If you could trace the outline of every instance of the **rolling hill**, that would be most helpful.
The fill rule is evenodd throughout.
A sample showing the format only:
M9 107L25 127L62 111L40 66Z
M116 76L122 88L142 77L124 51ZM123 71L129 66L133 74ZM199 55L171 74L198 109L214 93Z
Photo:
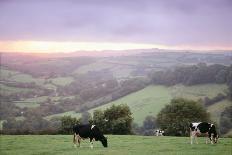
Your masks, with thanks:
M231 65L231 57L223 53L196 53L189 51L166 51L155 49L150 50L142 50L136 51L136 54L128 55L119 55L100 57L77 57L74 53L65 55L59 54L59 56L45 54L41 56L22 54L10 53L12 54L3 53L1 58L0 91L1 96L6 100L5 107L7 109L7 104L12 105L11 108L14 108L13 112L6 110L8 113L3 110L1 120L5 120L9 116L18 119L22 119L21 112L30 112L34 110L48 120L54 117L58 117L66 115L70 115L74 117L80 117L82 112L87 111L91 113L97 109L104 109L114 104L127 104L131 109L135 122L141 125L144 119L147 115L151 115L155 116L172 98L179 97L196 100L215 97L220 93L225 94L228 90L226 83L220 84L203 84L188 86L179 84L167 87L163 85L151 85L149 74L157 71L172 70L178 67L194 65L201 63L200 65L218 64L225 65L224 67ZM213 120L218 121L220 114L226 107L232 105L231 101L225 99L206 108L212 115Z

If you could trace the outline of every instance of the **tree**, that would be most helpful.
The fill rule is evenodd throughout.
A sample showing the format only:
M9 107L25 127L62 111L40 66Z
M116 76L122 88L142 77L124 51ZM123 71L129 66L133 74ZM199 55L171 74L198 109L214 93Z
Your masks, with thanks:
M227 107L221 114L220 121L220 130L221 134L225 134L232 129L232 106Z
M157 117L157 122L161 129L164 130L167 135L178 135L183 136L188 134L189 130L189 124L192 122L198 122L209 121L209 115L203 107L202 105L194 101L180 98L176 99L173 99L170 104L165 106L160 112Z
M72 133L72 129L75 124L80 124L80 120L75 118L73 118L70 116L63 116L61 119L61 132L65 134L69 134Z
M102 110L95 110L93 114L93 124L97 125L105 134L106 131L106 122L107 122L105 118L104 113Z
M132 114L128 106L122 104L117 106L113 105L109 108L104 111L98 110L94 111L93 118L93 123L99 126L104 133L113 134L131 134L132 132L132 121L133 119L131 115L133 115Z
M109 133L116 134L131 134L132 132L132 121L133 119L131 115L133 115L132 114L129 107L127 105L123 104L117 106L113 105L109 108L105 110L104 114L106 121L107 119L106 127Z

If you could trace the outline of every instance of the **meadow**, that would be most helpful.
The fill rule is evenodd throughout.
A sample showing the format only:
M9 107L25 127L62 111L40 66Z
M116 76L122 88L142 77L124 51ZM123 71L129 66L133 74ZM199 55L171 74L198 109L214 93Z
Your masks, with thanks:
M134 117L134 121L139 124L141 124L147 115L151 115L156 116L161 109L166 105L170 103L171 98L183 97L194 100L196 101L200 99L204 99L204 97L210 97L210 98L214 97L219 93L224 93L227 88L227 86L222 84L205 84L203 85L188 86L178 85L168 87L160 85L151 85L143 89L136 92L130 94L119 99L109 103L90 110L88 111L92 114L94 110L101 109L105 109L113 105L126 104L129 106L133 114L131 115ZM224 106L222 106L219 108L215 106L210 107L210 112L213 113L217 110L217 116L212 116L214 120L224 109L224 108L231 104L231 102L226 100L223 100L222 102Z
M201 155L230 155L232 150L231 151L232 139L230 138L221 138L218 144L205 144L205 140L203 137L198 139L199 144L189 145L189 137L170 137L162 136L164 137L146 136L132 136L124 135L126 136L118 135L108 135L108 148L104 148L99 142L94 142L94 147L95 148L91 149L88 140L82 141L82 148L74 148L72 142L72 135L10 135L0 135L0 144L1 155L54 155L90 155L88 154L97 155L150 155L154 154L163 155Z

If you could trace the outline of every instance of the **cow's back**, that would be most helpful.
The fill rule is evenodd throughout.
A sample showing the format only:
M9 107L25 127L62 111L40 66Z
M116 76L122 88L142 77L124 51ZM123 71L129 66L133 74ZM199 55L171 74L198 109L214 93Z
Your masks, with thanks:
M212 124L205 122L200 123L197 127L200 131L201 133L205 133L209 132L210 128L210 125Z
M91 133L91 125L75 125L73 128L74 133L78 134L80 137L85 138L89 138L89 137Z

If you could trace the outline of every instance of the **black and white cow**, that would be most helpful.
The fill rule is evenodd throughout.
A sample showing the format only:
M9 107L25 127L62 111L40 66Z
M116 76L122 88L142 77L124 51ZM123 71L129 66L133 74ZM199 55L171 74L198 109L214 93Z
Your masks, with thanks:
M211 144L217 143L218 138L218 134L217 134L215 125L210 123L204 122L200 122L196 123L190 123L190 127L189 125L190 130L190 134L191 144L193 144L193 139L195 139L195 141L198 145L197 138L197 136L201 134L207 134L205 135L209 137L207 137L206 138L206 145L208 142L208 138L210 139Z
M155 135L158 136L163 136L164 132L163 130L158 129L156 130L155 131Z
M93 140L97 141L101 141L101 142L104 147L107 147L108 146L107 142L107 138L105 137L104 136L97 126L96 125L92 125L89 124L85 125L76 125L73 127L74 135L73 139L74 147L76 147L76 143L78 142L80 148L80 143L82 138L83 139L89 138L90 140L90 145L91 143L90 147L93 148Z

